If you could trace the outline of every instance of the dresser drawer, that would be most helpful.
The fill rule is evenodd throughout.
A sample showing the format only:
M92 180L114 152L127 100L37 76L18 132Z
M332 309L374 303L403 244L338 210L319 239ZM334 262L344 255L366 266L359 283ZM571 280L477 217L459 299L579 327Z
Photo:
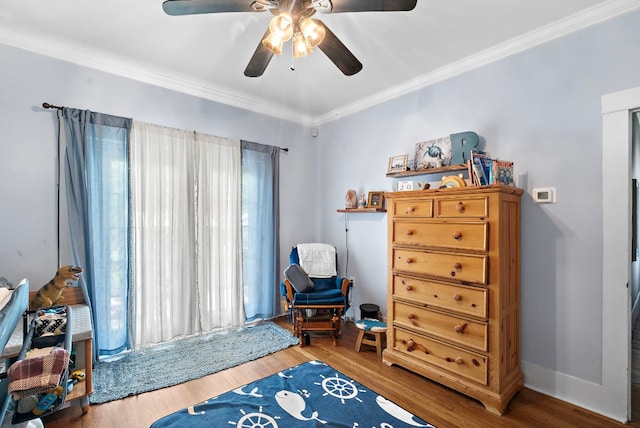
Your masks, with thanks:
M472 282L482 284L486 284L487 278L487 266L488 256L452 253L446 253L427 251L422 251L399 249L393 249L393 263L392 268L397 270L434 276L466 282Z
M484 385L488 385L488 358L484 356L441 343L402 329L396 327L395 332L395 338L393 346L395 350L465 378L475 381Z
M402 217L425 218L433 217L433 200L429 199L430 200L399 200L393 203L393 217Z
M394 325L408 327L421 330L425 333L468 347L483 351L487 351L487 324L468 320L460 317L432 311L422 308L398 302L394 302Z
M397 221L393 223L393 242L400 244L405 244L431 246L467 250L487 251L488 247L488 225L486 222L468 223L446 223Z
M488 314L487 312L488 290L480 288L443 283L435 281L422 280L395 275L393 278L393 297L412 301L419 304L455 311L459 313L481 318L487 318Z
M466 197L467 198L444 199L438 199L436 203L437 208L436 213L436 217L451 217L456 218L479 217L488 217L488 197Z

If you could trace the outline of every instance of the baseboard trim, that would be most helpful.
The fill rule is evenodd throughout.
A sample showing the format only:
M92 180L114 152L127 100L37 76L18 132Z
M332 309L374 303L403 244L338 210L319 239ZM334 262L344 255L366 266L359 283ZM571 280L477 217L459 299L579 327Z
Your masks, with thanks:
M534 364L522 361L521 366L524 376L524 383L525 387L602 415L621 422L626 423L626 417L620 415L620 404L615 401L622 399L614 394L610 394L602 384L587 381Z

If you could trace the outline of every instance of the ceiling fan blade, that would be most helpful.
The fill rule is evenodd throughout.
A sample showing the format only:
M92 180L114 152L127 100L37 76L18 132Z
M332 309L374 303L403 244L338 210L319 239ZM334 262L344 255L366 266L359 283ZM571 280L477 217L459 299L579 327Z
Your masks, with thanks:
M175 16L184 15L213 13L236 12L247 12L258 11L251 6L254 2L251 0L165 0L162 5L163 10L169 15Z
M274 54L273 52L263 45L262 40L268 36L270 32L268 28L264 35L260 40L260 42L256 49L247 66L243 74L248 77L258 77L262 75L270 62Z
M377 11L408 11L413 10L416 6L418 0L330 0L331 6L330 13L358 12ZM322 12L322 5L318 10ZM325 2L321 0L320 5Z
M361 63L325 24L321 21L317 19L312 20L318 25L324 27L325 31L325 36L323 41L317 46L345 75L350 76L359 72L363 67Z

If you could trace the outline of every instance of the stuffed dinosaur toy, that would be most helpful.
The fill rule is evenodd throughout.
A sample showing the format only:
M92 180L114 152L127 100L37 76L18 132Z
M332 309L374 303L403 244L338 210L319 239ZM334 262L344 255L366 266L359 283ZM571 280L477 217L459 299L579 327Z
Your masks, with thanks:
M80 275L83 271L82 267L64 266L59 268L52 280L40 288L30 303L30 309L35 310L39 308L54 306L64 299L62 295L63 290L67 287L67 283L71 281L77 281Z

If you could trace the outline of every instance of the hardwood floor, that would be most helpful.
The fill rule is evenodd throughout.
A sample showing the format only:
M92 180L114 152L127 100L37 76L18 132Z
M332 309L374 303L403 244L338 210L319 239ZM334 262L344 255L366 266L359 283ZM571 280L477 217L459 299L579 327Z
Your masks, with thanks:
M311 345L303 348L296 346L225 371L179 385L100 405L92 405L88 413L83 416L78 404L56 413L44 420L46 428L103 427L147 427L160 417L227 391L311 359L321 360L370 389L390 399L416 415L440 428L451 427L640 427L638 422L626 425L526 388L515 396L504 416L489 414L479 402L397 366L388 367L381 362L374 349L368 347L359 353L354 351L357 329L351 324L347 324L337 347L333 347L328 336L311 336ZM285 320L277 320L282 326L289 327Z

